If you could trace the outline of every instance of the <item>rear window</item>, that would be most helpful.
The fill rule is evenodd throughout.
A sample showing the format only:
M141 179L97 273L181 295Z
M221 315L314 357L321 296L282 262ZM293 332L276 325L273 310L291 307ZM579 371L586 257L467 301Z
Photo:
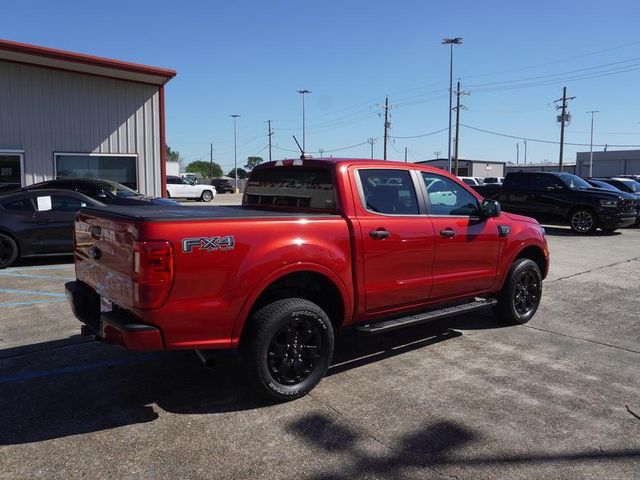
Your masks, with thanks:
M312 169L296 167L286 168L277 168L258 169L251 174L247 183L243 200L243 205L254 206L284 207L311 210L331 211L336 209L336 202L332 176L330 169Z

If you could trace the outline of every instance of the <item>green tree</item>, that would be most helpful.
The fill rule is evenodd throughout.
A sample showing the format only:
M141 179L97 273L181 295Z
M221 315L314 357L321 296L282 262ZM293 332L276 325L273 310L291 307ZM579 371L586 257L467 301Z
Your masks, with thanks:
M251 156L247 158L247 162L245 165L245 169L249 171L250 171L255 167L261 163L263 162L263 158L258 156Z
M245 169L241 168L237 168L238 176L239 179L244 179L248 177L248 173ZM235 178L235 176L234 169L232 169L228 172L227 176L231 178Z
M196 160L187 165L186 172L193 173L200 173L204 178L215 177L219 177L223 175L222 169L220 165L216 163L211 163L208 161L200 160Z
M179 152L172 150L170 146L166 144L166 159L169 161L180 161L180 156Z

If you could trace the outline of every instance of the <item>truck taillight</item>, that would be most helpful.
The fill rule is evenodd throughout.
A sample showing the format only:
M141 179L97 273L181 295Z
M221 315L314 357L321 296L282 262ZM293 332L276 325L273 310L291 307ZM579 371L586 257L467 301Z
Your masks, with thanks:
M133 261L134 281L134 306L138 308L152 309L160 307L165 301L172 286L174 274L174 260L172 243L166 241L143 241L134 243Z

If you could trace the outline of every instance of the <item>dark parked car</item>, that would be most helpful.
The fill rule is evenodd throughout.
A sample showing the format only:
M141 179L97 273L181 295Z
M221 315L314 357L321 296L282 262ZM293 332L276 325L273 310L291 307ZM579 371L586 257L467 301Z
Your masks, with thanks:
M77 211L84 207L105 205L78 192L64 190L42 189L44 190L21 191L0 195L0 269L8 267L19 258L44 255L71 254L73 249L73 224Z
M589 178L585 180L594 187L598 188L602 188L608 190L626 194L633 198L636 204L636 209L637 217L635 225L640 225L640 193L631 193L627 191L622 190L612 184L600 179Z
M57 179L34 184L21 189L28 191L44 189L59 189L76 191L105 204L122 205L142 205L180 206L180 204L172 200L144 195L119 183L107 180L95 179Z
M499 193L499 199L504 211L530 216L537 219L540 223L568 225L577 233L585 234L593 232L596 228L611 231L634 224L637 217L635 200L626 194L593 187L580 177L567 173L539 172L512 172L507 175Z
M235 186L230 180L226 179L211 179L211 185L215 186L217 193L235 193Z

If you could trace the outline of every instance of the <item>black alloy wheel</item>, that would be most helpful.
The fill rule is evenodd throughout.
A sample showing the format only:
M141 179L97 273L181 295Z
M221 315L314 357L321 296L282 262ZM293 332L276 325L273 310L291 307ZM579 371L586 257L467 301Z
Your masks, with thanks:
M17 260L18 256L18 247L15 241L9 236L0 232L0 269L6 268L10 266Z
M327 314L316 304L308 300L300 298L284 298L266 305L254 312L248 320L241 342L248 377L255 390L263 396L273 401L288 401L304 396L318 384L326 372L333 356L334 340L333 327Z
M284 385L294 385L302 382L312 373L318 362L322 348L322 338L317 323L306 317L294 317L277 331L270 343L267 355L268 368L273 378L278 382Z
M593 232L597 228L596 220L593 213L588 210L581 209L573 212L571 216L570 223L571 228L575 233L585 234Z
M541 301L542 295L542 277L539 266L533 260L526 258L521 258L514 261L511 267L502 289L497 297L498 303L493 311L503 320L512 324L523 324L528 322L535 314Z

